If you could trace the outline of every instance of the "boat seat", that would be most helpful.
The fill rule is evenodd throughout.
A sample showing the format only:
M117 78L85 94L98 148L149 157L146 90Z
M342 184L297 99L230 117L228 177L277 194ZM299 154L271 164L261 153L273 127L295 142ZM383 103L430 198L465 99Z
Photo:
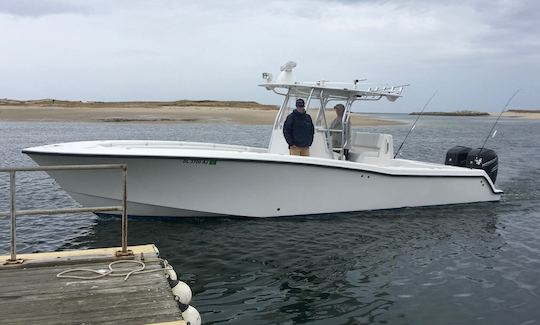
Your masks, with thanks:
M349 160L359 162L369 162L375 160L385 160L393 158L393 139L391 135L387 134L383 134L363 132L356 132L352 134L351 141L351 148L349 154Z

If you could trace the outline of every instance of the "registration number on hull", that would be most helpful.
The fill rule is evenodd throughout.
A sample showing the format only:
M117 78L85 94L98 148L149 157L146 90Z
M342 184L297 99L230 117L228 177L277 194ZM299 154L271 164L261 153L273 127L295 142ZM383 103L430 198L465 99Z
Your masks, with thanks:
M186 158L188 159L183 159L183 163L186 164L206 165L215 165L217 164L217 160L215 159L211 159L193 158Z

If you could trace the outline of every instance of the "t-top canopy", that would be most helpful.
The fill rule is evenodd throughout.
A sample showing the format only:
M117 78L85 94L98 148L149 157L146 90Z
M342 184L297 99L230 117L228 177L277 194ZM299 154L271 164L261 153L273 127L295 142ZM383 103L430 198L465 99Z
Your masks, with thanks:
M272 74L264 72L263 77L267 82L259 85L280 95L286 95L287 93L291 96L304 97L311 96L312 99L320 98L322 97L331 99L352 100L350 101L361 100L378 100L385 96L389 101L394 101L401 96L404 87L409 85L404 85L389 87L383 87L369 88L365 90L358 89L359 82L365 80L355 80L351 83L347 83L331 82L324 80L313 82L296 82L292 70L297 64L293 62L288 62L287 69L282 69L275 83L272 79ZM277 89L286 89L286 92L281 92Z

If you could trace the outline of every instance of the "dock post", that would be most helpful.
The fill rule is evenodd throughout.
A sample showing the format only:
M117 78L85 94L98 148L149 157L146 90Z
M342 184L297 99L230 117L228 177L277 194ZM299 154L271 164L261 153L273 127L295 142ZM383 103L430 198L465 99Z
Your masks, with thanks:
M10 262L16 261L16 198L15 200L16 193L15 182L16 180L15 175L15 171L10 171L9 176L10 174L10 206L11 228L11 251Z
M11 240L10 259L6 260L3 264L19 264L24 261L21 259L17 259L16 252L16 185L15 170L9 171L10 179L10 208L11 230Z
M133 255L133 252L127 249L128 244L127 241L128 224L127 201L127 165L122 165L122 216L121 243L122 247L121 251L116 252L116 256L129 256Z

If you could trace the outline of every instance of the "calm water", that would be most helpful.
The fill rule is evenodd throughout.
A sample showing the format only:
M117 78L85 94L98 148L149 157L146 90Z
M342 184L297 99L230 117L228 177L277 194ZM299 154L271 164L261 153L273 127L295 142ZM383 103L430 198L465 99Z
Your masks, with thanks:
M499 154L500 166L497 186L506 192L501 202L442 207L422 208L275 219L248 219L130 220L129 244L155 243L194 293L193 305L201 312L204 324L259 324L539 324L540 317L540 122L502 119L498 127L498 136L487 145ZM55 142L97 139L161 139L232 143L256 146L267 146L269 126L202 125L147 125L76 123L0 123L0 166L32 165L31 160L19 152L22 148ZM18 251L26 252L119 245L119 219L82 214L65 218L21 218L18 222ZM404 157L441 163L447 149L455 145L480 146L491 126L492 118L465 119L461 118L422 117L403 149ZM70 206L75 203L44 173L18 175L18 209ZM397 148L410 126L399 126L362 129L393 134ZM0 253L8 253L8 221L0 219ZM7 210L8 176L0 174L0 209ZM308 202L310 196L307 191L304 198L291 193L290 198ZM410 116L397 116L393 118L411 121Z

